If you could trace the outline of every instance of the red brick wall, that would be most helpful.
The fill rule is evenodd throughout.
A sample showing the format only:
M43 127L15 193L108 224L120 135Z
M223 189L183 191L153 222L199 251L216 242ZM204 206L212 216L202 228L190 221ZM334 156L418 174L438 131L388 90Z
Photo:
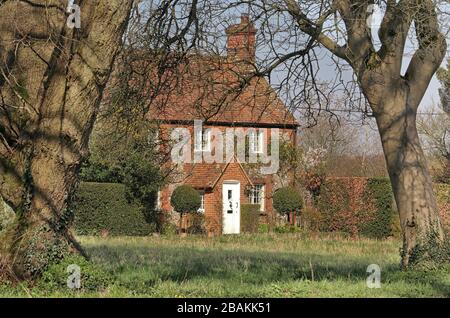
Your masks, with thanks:
M214 189L205 190L205 221L207 230L216 234L221 234L222 230L222 186L224 181L233 180L240 182L241 196L241 204L248 203L248 198L245 192L249 181L241 167L238 163L230 163ZM265 184L265 210L268 215L273 214L272 196L275 185L274 184L274 175L269 175L256 179L252 180L254 184ZM167 186L161 190L161 206L164 211L172 212L173 210L170 204L170 195L178 184L174 183ZM171 129L182 127L187 128L193 137L194 125L184 126L169 124L163 124L161 127L160 135L166 143L170 138L170 133ZM280 135L286 135L293 143L295 140L295 132L291 129L280 129ZM270 135L270 129L264 128L256 128L265 130L266 134L266 144L270 144L271 140ZM224 134L228 126L215 126L205 125L204 128L219 128ZM182 168L185 172L190 171L192 164L184 164ZM191 157L193 159L193 152L194 142L192 138ZM244 128L245 132L250 128ZM225 155L225 145L224 147L224 157ZM164 151L171 150L166 148Z

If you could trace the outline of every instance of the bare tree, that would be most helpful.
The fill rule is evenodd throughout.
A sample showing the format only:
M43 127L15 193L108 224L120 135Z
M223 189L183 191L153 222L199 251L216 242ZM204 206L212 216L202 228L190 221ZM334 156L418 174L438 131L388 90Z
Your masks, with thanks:
M429 164L434 172L434 178L439 182L447 182L450 177L450 115L441 111L436 107L430 109L428 113L420 114L417 121L418 129L426 156L427 154L429 159Z
M440 105L443 111L447 113L448 114L450 114L450 58L447 59L447 64L446 68L440 68L437 73L437 76L441 84L441 87L439 91L440 97Z
M79 247L68 232L67 226L72 216L67 206L77 183L77 176L81 163L88 154L88 141L102 96L103 90L108 80L113 62L121 46L122 36L125 30L133 1L103 0L84 1L79 5L80 11L75 8L71 16L67 11L67 1L53 0L35 1L7 0L0 2L0 194L4 201L15 211L18 221L7 251L15 273L21 278L33 278L50 262L65 252ZM74 23L79 17L81 24Z

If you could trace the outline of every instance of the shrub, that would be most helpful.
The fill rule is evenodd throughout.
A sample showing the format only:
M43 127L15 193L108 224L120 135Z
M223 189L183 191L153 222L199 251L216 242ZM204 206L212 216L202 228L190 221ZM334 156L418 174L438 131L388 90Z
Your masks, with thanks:
M312 206L306 206L303 211L302 214L301 222L304 229L312 231L320 231L322 226L324 217L323 216L321 212L316 208Z
M361 224L361 234L368 237L380 239L388 237L393 235L393 225L398 216L394 211L392 206L393 202L393 196L390 181L384 178L376 178L372 179L369 179L363 196L363 201L368 203L374 199L375 210L376 208L375 215L370 222ZM368 207L371 204L367 204Z
M389 179L385 178L335 178L331 179L327 179L320 189L320 194L315 199L315 206L322 216L320 223L320 231L338 231L347 233L353 235L363 235L368 237L381 239L391 236L399 236L401 232L399 217L395 209L393 193ZM450 185L446 184L434 184L434 189L442 221L443 221L445 232L450 233L450 190ZM304 211L305 218L308 219L308 211Z
M259 224L258 229L258 233L268 233L269 231L269 224Z
M276 210L281 214L286 214L294 212L298 214L303 206L303 202L301 197L299 193L294 189L288 187L282 188L278 190L274 193L273 200L273 205Z
M64 290L64 291L68 290L67 282L69 277L72 273L69 266L75 265L80 267L80 278L81 286L79 291L88 292L104 291L109 285L113 283L113 279L110 274L103 270L97 265L90 262L78 255L71 255L66 257L58 263L52 264L45 270L38 284L40 288L47 291Z
M260 205L258 204L242 204L241 207L241 231L244 233L254 233L258 232L259 219L260 211Z
M340 178L336 179L329 179L325 182L320 191L320 195L316 199L316 206L323 216L320 227L322 231L337 231L347 233L354 236L359 235L380 239L388 237L393 235L394 224L397 216L392 207L393 202L393 198L389 180L382 178L369 179L363 178Z
M192 212L189 218L188 223L187 233L192 234L205 234L205 219L204 214L198 212L194 212L193 214Z
M74 228L77 234L82 235L97 235L106 230L110 236L144 236L149 234L154 231L155 227L147 222L143 214L140 206L134 202L127 201L125 194L125 186L120 184L102 183L81 183L76 193L75 199L72 205L75 213Z
M96 161L95 156L92 156L89 160L83 163L82 168L80 172L80 179L87 182L115 183L123 182L123 173L121 167L114 166L110 166L104 163Z
M291 225L280 225L282 226L277 226L274 228L274 232L277 233L282 234L291 233L295 233L299 232L299 228L296 227Z
M201 198L199 193L192 187L188 185L181 185L176 188L173 192L171 198L171 205L177 212L182 213L192 213L197 212L201 205Z
M201 205L201 199L200 195L194 188L189 185L181 185L176 188L173 192L171 198L171 204L173 208L174 208L176 212L180 213L180 221L179 225L180 233L186 232L187 229L183 225L183 214L188 213L196 213Z
M157 225L159 231L161 231L162 223L161 224L162 219L159 212L155 208L157 201L158 191L163 185L163 178L159 166L155 165L155 161L156 159L150 156L145 156L145 152L135 151L130 153L124 164L124 173L123 184L125 185L126 193L126 198L138 202L145 217L147 222Z
M172 223L168 222L164 222L161 228L160 234L161 232L161 234L169 236L177 234L177 232L178 230L176 225Z

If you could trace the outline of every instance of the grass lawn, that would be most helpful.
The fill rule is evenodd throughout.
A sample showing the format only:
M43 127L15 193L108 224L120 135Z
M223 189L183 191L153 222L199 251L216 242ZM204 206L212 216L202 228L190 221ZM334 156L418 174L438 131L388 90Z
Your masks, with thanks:
M399 252L400 242L396 240L378 241L365 239L353 240L322 235L313 237L303 234L260 234L256 235L226 236L209 239L204 237L194 236L183 238L176 237L113 238L83 237L79 238L95 263L113 276L114 282L104 291L97 293L74 292L68 289L51 291L38 287L10 286L0 285L0 296L70 297L253 297L450 297L450 267L438 271L404 272L399 270ZM366 286L367 268L371 264L380 264L382 285L380 289L370 289Z

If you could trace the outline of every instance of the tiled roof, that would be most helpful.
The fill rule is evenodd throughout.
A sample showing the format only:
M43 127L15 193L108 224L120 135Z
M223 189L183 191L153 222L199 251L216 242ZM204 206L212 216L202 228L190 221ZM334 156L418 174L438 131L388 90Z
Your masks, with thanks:
M246 67L248 73L248 65L238 65L228 62L226 58L216 57L195 56L190 58L188 63L182 67L181 71L177 73L177 79L171 82L177 82L169 89L159 94L152 103L149 114L149 118L166 121L182 121L199 119L212 123L216 122L235 123L252 123L284 125L296 125L297 122L265 78L254 77L249 80L244 74Z
M230 165L239 165L241 171L244 176L248 179L250 184L252 184L252 182L247 174L235 156L230 162L221 164L217 163L213 164L207 163L198 163L188 166L188 175L184 182L186 184L190 185L195 188L201 189L210 188L214 188L221 177L225 172Z
M188 172L188 176L184 183L190 185L195 188L213 188L215 181L219 178L226 166L226 164L213 164L199 163L191 166L191 168Z

